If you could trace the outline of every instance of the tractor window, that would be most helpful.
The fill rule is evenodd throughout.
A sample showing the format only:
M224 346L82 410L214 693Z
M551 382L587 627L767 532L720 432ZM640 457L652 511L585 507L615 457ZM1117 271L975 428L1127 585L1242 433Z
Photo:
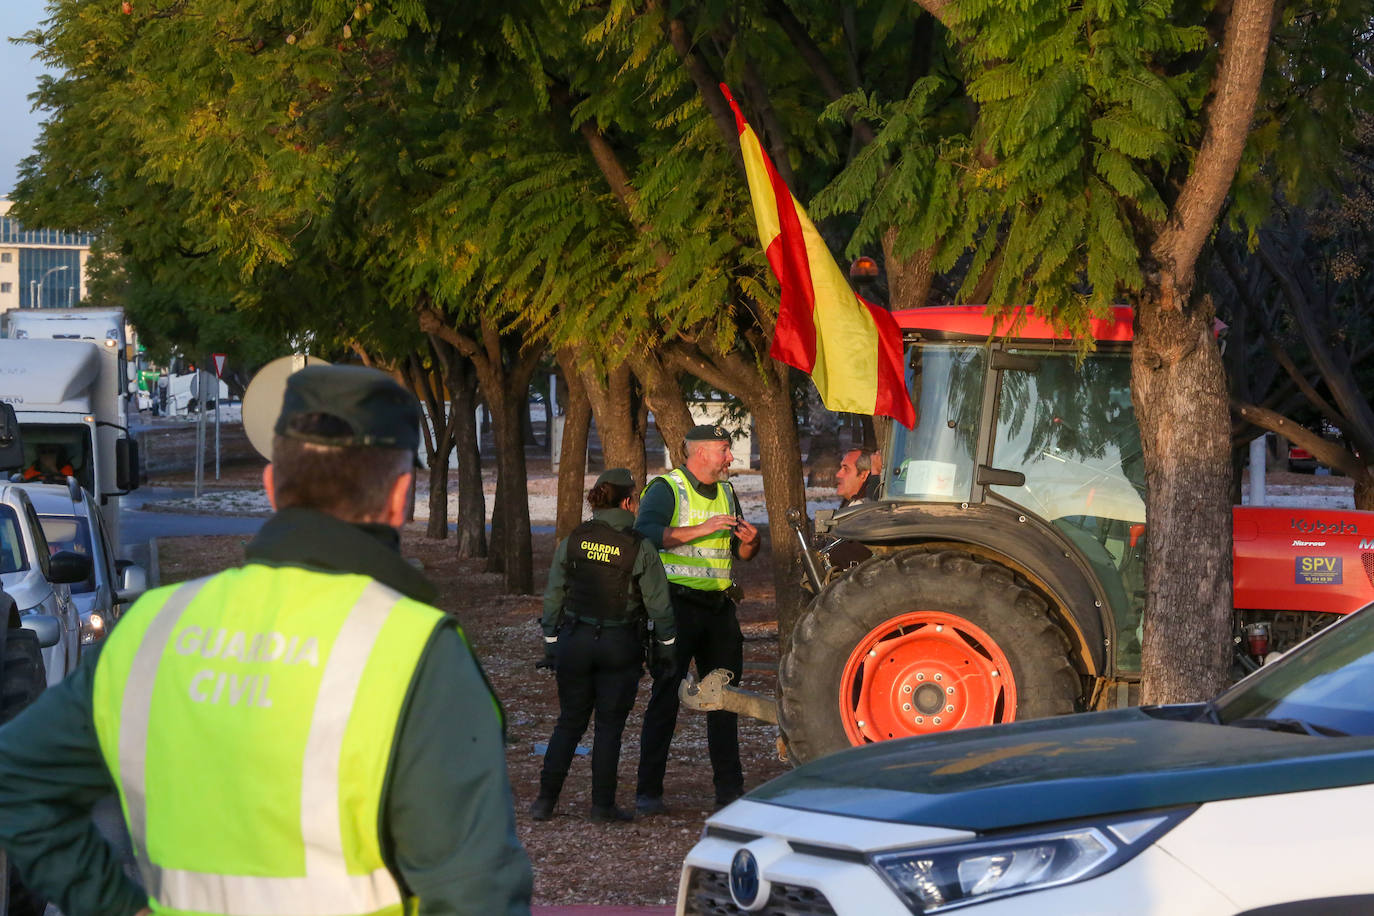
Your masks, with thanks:
M973 479L987 351L981 346L931 344L913 348L907 379L916 414L916 425L912 431L894 423L890 459L884 466L884 499L957 502L968 500Z
M1128 670L1139 669L1139 627L1144 595L1144 472L1142 454L1130 396L1130 363L1127 354L1093 354L1080 365L1074 353L1018 351L1035 358L1035 369L1011 369L1001 372L996 433L991 462L996 468L1024 473L1023 486L993 485L990 491L1053 524L1076 546L1081 556L1092 566L1108 594L1117 622L1115 645L1119 665Z

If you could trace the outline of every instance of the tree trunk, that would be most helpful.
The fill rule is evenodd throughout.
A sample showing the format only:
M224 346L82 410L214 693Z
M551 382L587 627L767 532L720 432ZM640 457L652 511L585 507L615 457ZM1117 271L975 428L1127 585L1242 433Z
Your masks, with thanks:
M526 398L522 396L527 390L530 372L511 372L510 387L498 398L488 398L493 407L493 427L497 445L498 483L496 510L500 517L501 533L498 541L494 529L492 538L500 544L506 592L521 594L533 593L533 572L531 530L528 507L528 485L521 412L526 409Z
M604 381L592 369L583 369L582 377L600 438L604 468L623 467L630 469L636 481L644 480L646 461L643 429L638 425L639 408L635 378L629 366L623 364L604 376Z
M927 306L935 274L934 263L936 248L932 247L919 250L905 260L894 255L897 234L897 230L894 226L886 231L882 241L889 294L888 306L892 311Z
M1364 473L1353 478L1354 486L1354 509L1362 511L1374 511L1374 467Z
M1231 555L1232 546L1230 424L1226 382L1212 328L1213 314L1210 298L1184 311L1163 308L1158 288L1136 303L1135 340L1132 358L1132 396L1141 432L1147 483L1147 592L1142 665L1144 703L1176 703L1208 699L1227 685L1232 626Z
M567 388L563 398L564 416L559 467L555 539L560 541L581 522L587 464L587 449L592 412L586 386L577 370L575 357L570 348L558 352L558 362Z
M476 372L470 361L460 357L454 360L449 374L455 443L458 459L458 506L456 556L466 558L487 557L486 507L476 413L478 402L478 386Z
M809 434L806 486L831 487L835 486L835 476L842 459L839 431L840 416L825 407L813 384L808 383L805 389L808 415L807 430Z
M445 398L445 383L440 368L444 361L437 348L445 345L439 341L430 355L434 359L426 366L420 353L409 354L404 364L405 381L424 407L425 421L422 428L422 442L429 473L429 515L425 536L434 539L445 539L448 533L447 497L449 456L452 452L454 426L449 404Z
M685 463L684 440L693 425L690 413L683 398L676 373L665 365L659 353L651 351L631 356L629 361L644 388L646 404L653 414L656 426L675 466ZM654 466L659 466L655 459Z
M745 400L754 416L767 509L781 652L790 640L792 629L801 610L801 567L800 550L787 519L788 510L795 506L805 515L807 511L805 488L801 471L799 438L787 377L787 367L770 361L770 377L755 396Z

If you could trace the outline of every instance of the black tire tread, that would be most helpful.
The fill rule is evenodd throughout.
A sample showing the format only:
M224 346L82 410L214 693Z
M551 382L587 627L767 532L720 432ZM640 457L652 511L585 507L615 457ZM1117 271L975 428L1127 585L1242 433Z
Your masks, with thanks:
M1070 660L1073 643L1049 614L1049 603L1024 580L1004 566L963 551L914 548L897 553L874 555L842 578L831 582L800 616L787 652L779 663L780 723L793 762L804 762L848 746L836 702L840 673L854 645L881 622L917 606L963 614L960 604L969 605L975 594L979 600L970 615L989 616L1002 624L994 634L1008 656L1022 660L1022 670L1017 670L1018 720L1073 712L1081 690L1081 682Z

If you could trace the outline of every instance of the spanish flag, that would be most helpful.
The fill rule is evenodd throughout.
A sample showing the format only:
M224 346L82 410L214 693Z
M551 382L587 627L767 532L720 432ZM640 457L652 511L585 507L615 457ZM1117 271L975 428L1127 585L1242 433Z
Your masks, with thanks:
M809 373L826 407L834 411L890 416L911 429L916 419L903 374L901 331L889 312L857 296L811 221L778 174L725 84L719 86L734 111L745 168L760 237L772 270L781 286L781 300L770 356Z

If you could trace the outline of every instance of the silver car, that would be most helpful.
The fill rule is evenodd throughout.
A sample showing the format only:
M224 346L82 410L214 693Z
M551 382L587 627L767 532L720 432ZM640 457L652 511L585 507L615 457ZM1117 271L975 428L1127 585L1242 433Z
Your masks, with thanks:
M107 525L99 508L84 489L75 485L26 484L22 487L28 494L40 520L50 551L68 551L91 559L91 570L87 578L70 584L71 597L81 617L81 645L86 646L103 639L127 605L138 598L147 588L147 576L142 567L115 557Z
M80 614L70 595L69 583L82 581L91 575L90 559L68 551L55 551L50 548L25 485L0 485L0 587L15 600L23 626L38 631L48 685L57 684L76 667L80 652Z

